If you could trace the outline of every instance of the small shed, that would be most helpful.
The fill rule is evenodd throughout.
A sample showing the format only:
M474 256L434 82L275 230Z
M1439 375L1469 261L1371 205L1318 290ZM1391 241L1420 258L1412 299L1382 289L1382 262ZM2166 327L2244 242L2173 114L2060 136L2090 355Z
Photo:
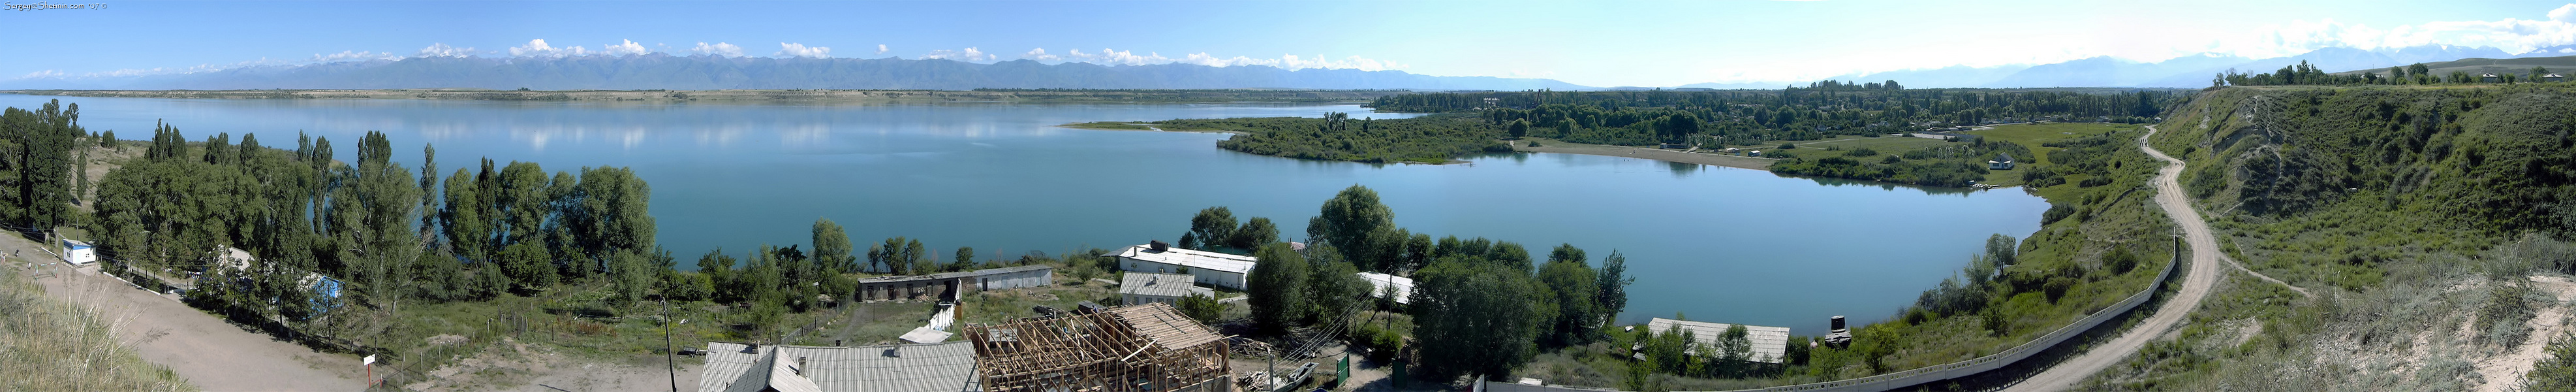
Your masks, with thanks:
M2541 80L2547 82L2564 82L2566 79L2562 74L2550 73L2540 76Z
M2497 74L2493 73L2485 73L2481 75L2481 81L2487 83L2496 83L2501 81L2501 77Z
M66 239L61 241L63 246L62 260L71 265L85 265L95 263L97 259L95 247L87 242Z
M1999 153L1998 156L1988 162L1990 170L2009 170L2013 169L2016 163L2013 157L2006 154Z

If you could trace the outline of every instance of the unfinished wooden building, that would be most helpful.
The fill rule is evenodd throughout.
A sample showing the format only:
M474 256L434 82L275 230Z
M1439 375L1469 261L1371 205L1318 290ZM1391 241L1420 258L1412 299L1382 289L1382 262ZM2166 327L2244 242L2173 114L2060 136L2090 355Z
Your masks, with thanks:
M976 350L980 384L988 392L1054 391L1231 392L1234 386L1227 359L1229 349L1222 336L1180 313L1168 304L1154 303L1061 317L1022 319L995 325L969 325L963 331Z

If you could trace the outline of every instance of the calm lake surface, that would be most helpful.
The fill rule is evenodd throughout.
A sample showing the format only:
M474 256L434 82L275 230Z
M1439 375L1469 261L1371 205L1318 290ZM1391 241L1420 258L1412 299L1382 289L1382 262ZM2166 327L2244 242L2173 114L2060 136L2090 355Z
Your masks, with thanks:
M369 129L388 132L402 164L417 171L423 142L435 145L442 178L481 159L536 161L552 172L604 165L631 166L652 185L659 243L686 262L718 246L737 256L761 244L805 245L816 218L834 219L860 244L893 236L918 237L945 260L957 246L971 246L986 258L1177 239L1195 210L1228 205L1239 218L1270 217L1286 236L1302 237L1305 221L1334 193L1355 183L1376 189L1400 225L1415 232L1520 242L1541 258L1558 242L1582 246L1596 261L1614 250L1627 255L1635 283L1625 321L1685 313L1694 320L1788 326L1801 335L1822 335L1829 315L1847 315L1860 323L1884 319L1965 264L1989 234L2029 235L2047 203L2018 191L1968 192L1786 177L1763 171L1586 155L1534 154L1481 157L1459 165L1374 165L1287 159L1223 151L1212 146L1225 134L1077 130L1051 125L1087 121L1322 115L1330 111L1375 118L1409 117L1350 105L1256 104L1162 104L660 105L379 100L207 100L62 97L83 107L81 123L93 131L116 129L125 140L148 139L155 119L166 119L195 141L218 132L258 135L262 145L293 147L296 131L329 137L344 159L354 159L355 142ZM9 95L0 104L32 109L51 97Z

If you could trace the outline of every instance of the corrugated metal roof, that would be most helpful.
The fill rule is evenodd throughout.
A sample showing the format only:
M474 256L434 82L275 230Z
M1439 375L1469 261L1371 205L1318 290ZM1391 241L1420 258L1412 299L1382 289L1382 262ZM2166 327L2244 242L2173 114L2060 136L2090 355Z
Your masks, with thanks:
M1791 330L1786 327L1778 327L1745 325L1752 350L1750 359L1757 362L1774 363L1783 363ZM1692 332L1695 340L1701 344L1714 345L1717 339L1731 324L1652 318L1648 324L1648 329L1659 334L1670 333L1677 328Z
M1118 293L1170 297L1185 297L1192 294L1206 295L1213 298L1213 290L1194 286L1195 276L1185 274L1165 274L1134 272L1126 272L1122 278L1122 285Z
M1186 267L1247 274L1256 266L1257 258L1247 256L1177 248L1169 248L1162 252L1151 251L1148 245L1135 245L1122 250L1115 256Z
M710 342L707 347L709 354L702 369L701 391L758 391L767 386L783 390L889 392L948 392L973 390L971 383L975 369L974 350L969 342L959 341L936 344L854 347L762 346L754 353L744 353L745 344ZM801 357L803 367L797 367Z

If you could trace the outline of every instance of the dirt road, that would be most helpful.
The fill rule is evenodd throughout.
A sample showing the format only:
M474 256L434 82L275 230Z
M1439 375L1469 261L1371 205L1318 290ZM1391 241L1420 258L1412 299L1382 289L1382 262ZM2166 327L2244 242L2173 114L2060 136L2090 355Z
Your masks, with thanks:
M2190 250L2190 263L2178 292L2138 325L2107 342L2094 346L2088 351L2009 387L2005 391L2059 391L2071 389L2083 380L2119 362L2141 349L2144 344L2174 327L2210 293L2218 278L2220 252L2210 229L2182 192L2178 182L2184 163L2157 150L2147 143L2147 138L2157 132L2156 126L2150 125L2146 134L2139 138L2140 148L2150 155L2168 163L2152 182L2157 191L2155 200L2182 230Z
M50 264L41 269L53 275L37 280L50 296L80 303L97 305L106 316L120 319L117 334L144 359L168 367L194 385L208 391L357 391L365 388L360 360L350 355L319 353L292 343L275 340L264 334L250 332L167 297L136 288L98 272L96 265L76 268L59 263L29 240L16 236L0 236L0 254L12 254L11 262L31 261Z

